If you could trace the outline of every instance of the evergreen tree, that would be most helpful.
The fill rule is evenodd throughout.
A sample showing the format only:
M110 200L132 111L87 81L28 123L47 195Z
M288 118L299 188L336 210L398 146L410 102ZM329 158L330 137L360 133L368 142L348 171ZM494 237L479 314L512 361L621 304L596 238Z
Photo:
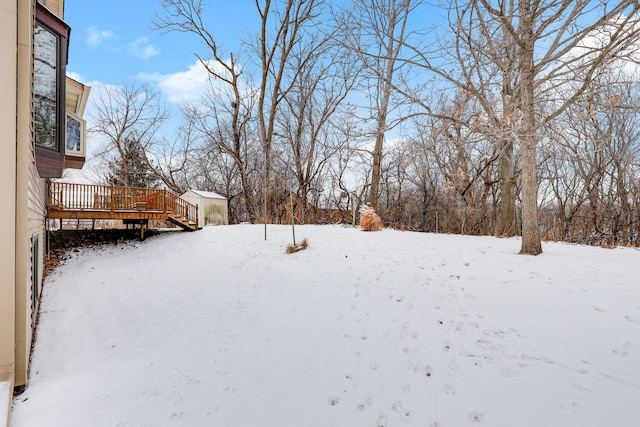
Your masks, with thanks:
M153 187L159 184L159 179L151 167L148 162L143 148L139 141L132 139L125 139L123 142L123 152L124 156L114 156L108 161L109 172L107 176L107 181L110 185L134 187Z

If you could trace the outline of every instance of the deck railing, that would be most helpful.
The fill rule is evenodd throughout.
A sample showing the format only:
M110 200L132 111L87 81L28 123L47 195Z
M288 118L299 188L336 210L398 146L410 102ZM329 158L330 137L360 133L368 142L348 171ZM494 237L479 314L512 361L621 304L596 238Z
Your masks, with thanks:
M162 189L94 185L69 183L48 181L48 207L53 210L66 211L135 212L160 212L177 215L197 224L198 212L198 207L182 199L170 190Z

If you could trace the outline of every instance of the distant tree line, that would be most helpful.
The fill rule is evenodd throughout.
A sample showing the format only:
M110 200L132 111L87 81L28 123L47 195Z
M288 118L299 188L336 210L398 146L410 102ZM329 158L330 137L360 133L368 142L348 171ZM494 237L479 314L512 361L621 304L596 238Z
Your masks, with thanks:
M92 131L107 138L105 153L112 171L104 181L126 185L155 185L158 181L177 192L192 188L217 192L229 198L229 222L286 222L291 186L297 223L348 221L351 210L367 202L381 217L385 225L412 230L522 237L521 254L540 254L542 239L613 245L640 245L640 94L637 89L640 6L637 1L472 0L445 2L439 5L421 0L357 0L346 2L311 0L257 0L255 12L261 24L236 53L223 48L205 17L215 3L202 0L159 0L163 11L153 22L158 31L188 33L194 38L193 51L210 76L210 87L200 100L183 105L183 124L170 142L157 136L167 117L158 92L138 83L111 88L97 103L97 124Z

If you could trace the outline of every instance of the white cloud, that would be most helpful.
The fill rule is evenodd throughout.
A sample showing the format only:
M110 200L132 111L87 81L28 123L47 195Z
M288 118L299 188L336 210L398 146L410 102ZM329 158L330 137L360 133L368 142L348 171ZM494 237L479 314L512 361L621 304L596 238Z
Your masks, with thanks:
M155 82L170 102L179 103L198 100L210 88L209 81L210 75L199 61L190 66L188 70L179 72L172 74L148 73L142 73L138 76L142 79Z
M213 78L208 70L204 67L199 60L189 66L188 70L184 71L180 71L172 74L150 73L141 73L137 75L137 78L155 83L168 100L170 102L180 104L186 102L194 102L200 100L206 93L214 93L218 96L223 98L229 96L227 92L228 88L227 84L217 79ZM222 76L228 76L229 72L220 64L210 59L207 64L210 69ZM246 82L240 82L241 91L249 93L253 90L251 85Z
M110 38L114 35L112 31L105 30L101 30L94 26L88 29L85 41L88 45L93 47L101 45L104 41Z
M149 37L140 37L135 40L127 45L127 49L130 54L138 58L143 59L148 59L159 54L160 52L150 41Z

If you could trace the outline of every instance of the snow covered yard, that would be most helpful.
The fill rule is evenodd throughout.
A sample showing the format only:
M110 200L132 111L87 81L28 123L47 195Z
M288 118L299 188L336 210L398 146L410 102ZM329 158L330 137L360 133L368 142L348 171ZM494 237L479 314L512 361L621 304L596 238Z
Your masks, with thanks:
M42 312L28 390L14 401L13 427L157 426L299 426L424 426L429 427L494 426L503 427L552 426L639 426L640 416L640 252L632 249L606 249L546 243L541 257L517 256L520 240L412 233L387 230L373 234L338 226L298 226L297 237L308 237L310 248L287 256L284 249L291 241L290 226L269 226L269 240L265 242L260 225L239 225L154 237L144 242L82 251L48 278L43 295Z

